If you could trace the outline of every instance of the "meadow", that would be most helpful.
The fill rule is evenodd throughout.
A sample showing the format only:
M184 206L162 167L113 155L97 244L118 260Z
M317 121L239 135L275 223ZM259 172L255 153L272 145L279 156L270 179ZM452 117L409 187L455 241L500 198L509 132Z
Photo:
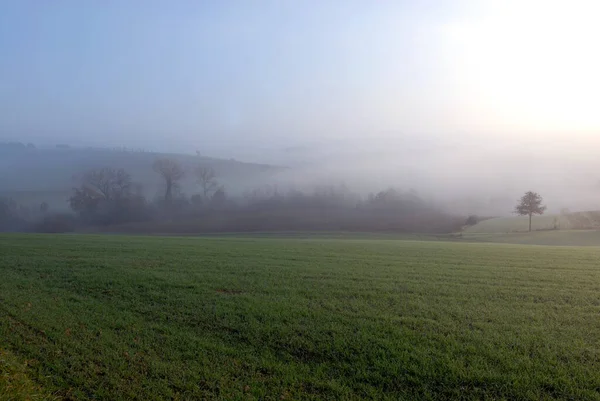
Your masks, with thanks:
M467 233L500 233L523 232L527 232L529 221L527 216L512 216L508 217L499 217L481 221L475 225L468 227L464 230ZM567 229L572 228L567 216L553 215L544 215L540 216L534 216L532 220L532 230L551 230L556 228Z
M389 238L157 237L70 235L0 235L0 399L101 399L105 400L212 399L294 399L473 399L559 399L600 400L600 248L535 246L500 244L400 240Z
M562 214L549 214L538 216L534 216L532 220L532 231L581 230L595 230L600 229L600 211L584 211L582 212L570 212ZM499 217L483 220L472 226L465 228L464 232L468 234L520 233L524 233L528 231L529 220L527 216L512 216L508 217Z

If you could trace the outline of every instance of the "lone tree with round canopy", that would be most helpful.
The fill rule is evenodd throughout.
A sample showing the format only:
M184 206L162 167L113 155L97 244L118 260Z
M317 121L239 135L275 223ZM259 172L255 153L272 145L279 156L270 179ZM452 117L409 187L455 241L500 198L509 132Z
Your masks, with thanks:
M515 213L522 216L529 216L529 233L532 229L532 216L535 214L542 215L546 209L546 206L542 205L543 199L537 192L527 191L521 198L515 209Z

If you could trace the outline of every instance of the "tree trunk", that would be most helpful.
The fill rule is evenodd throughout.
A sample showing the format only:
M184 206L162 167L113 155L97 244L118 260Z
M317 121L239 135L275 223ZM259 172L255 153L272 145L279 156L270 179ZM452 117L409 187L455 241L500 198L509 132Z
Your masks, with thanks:
M170 204L172 197L172 184L171 180L166 180L166 184L165 201L166 204Z
M530 213L529 216L529 232L533 231L532 230L532 213Z

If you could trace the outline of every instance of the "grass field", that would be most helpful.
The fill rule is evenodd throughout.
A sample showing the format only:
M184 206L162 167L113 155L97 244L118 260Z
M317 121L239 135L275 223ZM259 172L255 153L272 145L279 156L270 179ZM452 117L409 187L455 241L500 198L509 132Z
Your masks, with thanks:
M600 246L600 230L554 230L550 231L544 231L517 233L464 233L458 238L465 242L482 242L511 244L530 245L571 246Z
M553 230L557 229L566 230L600 229L600 211L585 211L562 214L561 215L553 214L538 216L534 216L532 220L532 230L536 231ZM527 232L529 228L529 218L526 216L512 216L510 217L499 217L480 221L480 222L465 229L465 233L506 233Z
M44 398L49 394L66 399L241 399L531 399L600 400L600 247L555 247L433 241L429 242L370 239L181 238L163 237L0 235L0 351L0 395L9 400L16 383Z
M529 218L526 216L513 216L509 217L500 217L484 220L464 230L468 233L499 233L522 232L527 232L529 227ZM565 229L571 228L567 216L551 215L543 215L541 216L534 216L532 220L532 230L551 230L555 228L555 224L558 228Z

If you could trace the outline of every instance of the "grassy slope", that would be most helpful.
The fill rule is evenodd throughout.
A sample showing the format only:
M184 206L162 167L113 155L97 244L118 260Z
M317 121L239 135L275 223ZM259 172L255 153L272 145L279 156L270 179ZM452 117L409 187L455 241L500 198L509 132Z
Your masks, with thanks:
M600 246L600 230L554 230L552 231L542 231L527 233L466 233L463 234L461 239L468 242L487 242L513 244L532 245L567 246Z
M92 168L106 167L123 168L131 174L134 181L143 185L149 196L153 196L157 187L161 185L160 177L152 170L152 163L159 157L168 157L177 161L189 171L199 164L209 165L217 171L220 183L225 185L231 191L238 187L256 181L261 182L271 174L281 171L281 167L227 160L179 154L141 153L106 150L74 149L61 150L53 149L38 149L10 154L2 154L0 158L0 169L17 173L0 176L0 196L8 196L23 204L30 206L46 201L55 208L66 207L66 201L73 187L79 184L77 177ZM187 192L197 191L197 186L191 174L181 184Z
M576 229L596 229L600 228L600 211L586 211L584 212L576 212L563 215L550 215L534 216L532 220L532 230L550 230L556 227L563 230ZM502 217L484 220L475 225L465 229L465 233L503 233L524 232L528 232L528 217L514 216L510 217Z
M600 399L600 339L599 335L600 248L563 248L385 240L188 238L0 235L0 346L30 361L29 373L50 390L77 399L186 399L197 397L229 399L373 398L406 399Z
M528 232L529 217L513 216L511 217L502 217L494 218L482 221L477 224L465 229L465 233L498 233L521 232ZM568 221L564 216L552 215L543 215L541 216L535 216L532 220L532 230L548 230L554 228L555 219L558 219L559 228L569 228Z

